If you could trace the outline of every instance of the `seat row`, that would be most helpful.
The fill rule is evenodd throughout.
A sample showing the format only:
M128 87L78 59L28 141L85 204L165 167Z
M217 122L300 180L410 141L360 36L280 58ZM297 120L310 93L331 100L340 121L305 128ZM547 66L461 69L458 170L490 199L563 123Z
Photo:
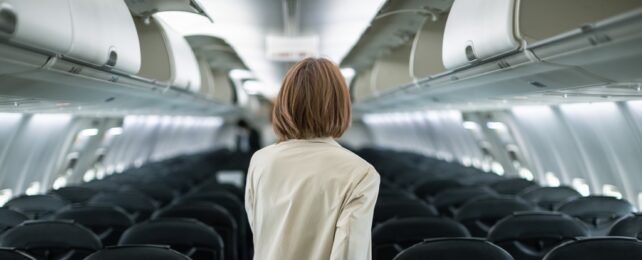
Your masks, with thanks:
M0 257L4 259L216 259L249 259L251 255L251 240L243 204L243 190L233 185L218 183L215 174L218 170L217 163L229 159L230 154L223 151L177 158L162 162L150 164L99 180L53 190L46 194L15 197L0 209L0 247L9 248L0 250L0 256L5 253L16 257Z
M372 163L382 176L382 183L373 221L373 259L379 259L508 259L526 260L545 259L564 259L562 252L570 249L591 252L602 245L617 247L623 245L632 249L624 252L611 252L608 258L599 258L603 253L578 253L579 259L635 259L617 255L638 252L637 259L642 243L638 239L642 238L642 215L634 212L634 207L627 201L610 197L598 196L583 197L574 189L567 187L541 187L532 181L508 178L466 167L410 153L371 149L359 151L361 156ZM480 251L488 251L486 255Z

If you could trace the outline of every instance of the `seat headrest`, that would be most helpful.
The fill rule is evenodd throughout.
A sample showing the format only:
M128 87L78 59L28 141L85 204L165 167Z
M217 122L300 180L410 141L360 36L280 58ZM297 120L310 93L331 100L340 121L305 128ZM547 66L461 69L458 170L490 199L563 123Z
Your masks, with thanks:
M492 227L488 236L488 240L494 243L504 241L539 239L544 239L548 238L555 239L572 239L578 237L582 237L589 236L589 231L586 226L577 220L567 215L554 212L526 212L522 213L515 213L501 220Z
M419 202L420 201L400 201L398 202L390 202L380 203L376 204L374 212L374 222L376 223L393 218L418 217L434 217L438 216L438 213L434 206Z
M37 259L23 252L10 248L0 248L0 259L7 260L35 260Z
M624 260L639 259L642 254L642 241L633 238L615 237L600 237L594 238L581 239L577 241L571 241L558 246L549 252L542 260L566 260L571 259L594 260Z
M638 239L642 239L642 213L634 213L622 218L615 223L612 227L608 235L611 236L618 236L633 237Z
M394 260L423 260L427 259L454 260L472 259L479 260L513 260L513 257L503 249L493 244L482 239L466 238L449 238L445 239L439 239L427 240L422 243L413 246L401 252Z
M572 188L567 186L560 186L558 187L537 187L532 189L528 189L521 193L519 196L527 200L535 203L549 210L553 210L555 205L559 203L563 203L583 196L579 192Z
M209 225L222 225L236 228L237 224L232 215L224 208L214 203L201 201L189 201L174 205L173 205L161 210L155 212L152 218L156 219L161 218L192 218Z
M156 210L157 206L156 202L147 196L143 194L137 192L133 192L123 191L125 192L109 193L100 193L91 198L88 202L89 205L114 205L119 206L129 211L151 211Z
M27 216L23 214L18 211L3 207L0 207L0 232L2 232L8 228L18 225L23 222L29 219Z
M111 226L128 227L134 224L134 222L130 217L123 209L113 206L103 206L81 205L73 205L62 209L53 216L53 219L62 220L72 220L80 224L88 226Z
M503 179L493 183L489 185L490 188L501 194L514 195L518 194L523 191L530 188L538 186L539 185L535 182L520 178L514 178L510 179Z
M413 189L414 193L420 198L426 198L430 196L434 196L441 191L449 189L463 187L461 183L456 180L448 179L432 179L423 181L417 185Z
M153 244L175 246L201 247L217 249L219 250L223 248L223 241L217 232L210 227L198 221L191 219L156 219L137 224L131 227L124 232L119 242L120 245L131 244Z
M110 260L133 259L143 259L166 260L190 260L190 258L178 252L173 250L166 246L144 245L126 245L122 246L108 247L93 254L84 259L87 260Z
M99 193L99 191L87 187L73 186L66 186L68 187L63 187L52 191L49 193L54 194L67 200L73 203L80 203L88 201L90 198Z
M57 196L53 195L45 194L40 195L25 195L14 198L7 202L4 206L24 213L33 217L37 218L43 215L49 214L69 204L69 202Z
M440 192L434 197L433 203L437 208L454 205L460 205L470 200L483 197L490 196L497 196L496 192L488 188L482 187L465 187L461 188L457 188L445 190Z
M470 235L465 227L457 222L446 218L430 217L423 217L421 218L415 218L393 219L382 223L373 229L372 234L373 243L377 244L392 243L411 240L420 241L429 238L456 237L469 237Z
M456 214L455 218L459 221L474 220L484 218L501 218L510 215L514 212L533 210L533 206L524 200L511 196L500 196L496 197L486 197L470 201L463 205Z
M586 197L582 197L562 204L558 209L559 212L562 212L572 216L580 218L603 217L612 216L614 217L623 216L634 212L634 207L626 200L605 196L590 196Z
M102 248L101 241L93 232L86 228L70 221L49 221L39 220L37 221L28 221L8 230L0 236L0 246L19 248L57 248L76 249L97 250Z

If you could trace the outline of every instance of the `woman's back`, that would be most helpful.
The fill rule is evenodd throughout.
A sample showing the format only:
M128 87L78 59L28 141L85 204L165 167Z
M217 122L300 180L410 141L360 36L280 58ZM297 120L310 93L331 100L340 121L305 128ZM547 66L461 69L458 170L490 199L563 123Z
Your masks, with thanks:
M246 206L254 237L256 260L265 259L293 260L298 259L349 259L353 260L370 259L370 230L372 219L372 213L379 185L379 176L369 164L349 151L343 148L330 138L320 138L307 140L291 140L267 147L255 154L252 160L248 176Z

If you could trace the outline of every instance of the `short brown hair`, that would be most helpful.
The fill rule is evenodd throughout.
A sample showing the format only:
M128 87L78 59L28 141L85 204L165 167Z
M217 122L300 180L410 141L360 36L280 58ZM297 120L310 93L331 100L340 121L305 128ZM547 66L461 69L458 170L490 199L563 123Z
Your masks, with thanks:
M351 102L349 92L344 78L336 64L324 58L306 58L292 66L286 74L275 102L273 113L273 128L280 142L291 139L306 139L328 137L339 138L351 124Z

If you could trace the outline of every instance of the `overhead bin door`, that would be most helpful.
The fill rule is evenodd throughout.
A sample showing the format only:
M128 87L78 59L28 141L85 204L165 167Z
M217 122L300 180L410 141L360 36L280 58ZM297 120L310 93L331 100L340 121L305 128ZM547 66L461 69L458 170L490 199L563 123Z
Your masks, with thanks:
M137 36L132 17L125 3L121 0L49 0L45 1L37 0L0 0L0 4L5 15L9 12L15 16L15 30L11 30L10 25L3 25L5 35L12 42L31 47L51 54L60 55L98 66L102 66L133 74L137 73L140 67L140 49Z

